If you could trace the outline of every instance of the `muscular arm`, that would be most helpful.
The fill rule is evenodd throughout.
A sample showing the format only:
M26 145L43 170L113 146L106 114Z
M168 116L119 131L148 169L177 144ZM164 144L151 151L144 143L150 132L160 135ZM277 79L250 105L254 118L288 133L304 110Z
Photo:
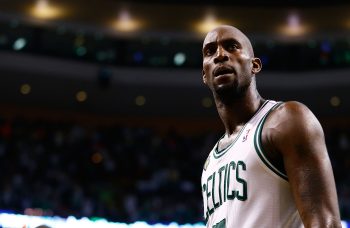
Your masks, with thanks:
M263 144L272 152L272 157L280 158L288 177L291 188L296 204L298 210L305 227L341 227L336 190L333 173L326 147L322 127L316 118L308 108L301 104L296 102L287 102L279 107L270 114L265 124L263 132Z

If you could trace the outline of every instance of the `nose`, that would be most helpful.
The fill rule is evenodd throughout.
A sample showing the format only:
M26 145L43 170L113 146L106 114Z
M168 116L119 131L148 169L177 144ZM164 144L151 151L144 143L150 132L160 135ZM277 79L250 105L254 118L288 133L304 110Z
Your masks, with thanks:
M214 62L215 64L220 63L227 61L228 61L229 58L228 57L227 53L224 48L219 46L217 49L217 54L215 58L214 57Z

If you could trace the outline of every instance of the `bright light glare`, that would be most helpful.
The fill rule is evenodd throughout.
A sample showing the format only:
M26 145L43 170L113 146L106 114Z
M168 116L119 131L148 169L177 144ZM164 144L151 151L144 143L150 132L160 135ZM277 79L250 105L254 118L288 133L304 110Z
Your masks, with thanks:
M27 42L25 38L19 38L14 42L13 47L13 49L17 51L21 50L22 49L26 46Z
M52 19L62 15L63 14L63 10L60 8L49 5L49 4L48 0L38 0L33 8L30 10L32 15L38 18L45 19Z
M132 19L128 11L126 10L122 10L119 14L117 21L114 23L114 27L118 30L120 31L127 32L133 31L141 27L141 23L138 21L134 19Z
M196 29L201 33L207 33L213 29L223 24L222 22L216 20L214 16L215 15L209 14L208 13L204 20L196 25Z
M180 52L178 53L176 53L174 57L174 64L178 66L180 66L184 64L186 60L186 55L184 53Z
M280 30L281 33L288 36L299 36L305 34L308 30L307 26L301 23L300 17L298 14L294 13L290 14L289 14L287 18L287 24L281 27Z

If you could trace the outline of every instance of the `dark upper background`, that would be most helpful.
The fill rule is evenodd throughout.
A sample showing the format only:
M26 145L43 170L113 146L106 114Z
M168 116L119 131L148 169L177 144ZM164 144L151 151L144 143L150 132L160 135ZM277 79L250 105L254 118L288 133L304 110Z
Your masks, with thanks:
M278 100L297 100L307 104L320 120L325 130L326 140L336 180L342 218L350 219L349 190L350 145L349 141L350 35L350 1L270 1L241 0L223 1L136 1L92 0L52 0L46 1L0 0L0 165L2 172L0 195L0 210L31 214L30 208L39 208L41 214L65 216L97 216L120 221L177 222L182 223L202 221L201 189L199 184L201 168L209 150L222 133L222 127L209 91L202 83L201 68L201 47L205 33L198 31L203 25L224 23L237 26L251 38L256 54L263 62L263 71L257 75L258 88L263 97ZM50 10L61 9L55 17L49 18Z
M61 15L51 18L41 18L32 14L37 1L2 0L0 4L0 74L0 102L3 114L12 115L77 116L87 115L95 117L116 119L132 117L144 123L144 118L169 118L195 120L204 119L217 120L217 115L211 99L211 94L201 81L201 43L205 35L197 30L199 23L208 20L208 14L220 23L233 24L248 34L256 48L256 53L264 62L263 72L257 76L258 87L263 97L280 100L298 100L308 105L320 119L333 123L347 123L349 114L350 56L350 5L348 1L208 1L154 1L72 0L48 1L48 6L61 8ZM135 20L141 25L136 30L126 31L116 25L120 18ZM84 90L87 94L87 99L83 102L78 102L75 97L77 92ZM19 89L25 84L30 85L30 92L26 94ZM173 59L176 55L180 63L185 55L185 62L176 66Z

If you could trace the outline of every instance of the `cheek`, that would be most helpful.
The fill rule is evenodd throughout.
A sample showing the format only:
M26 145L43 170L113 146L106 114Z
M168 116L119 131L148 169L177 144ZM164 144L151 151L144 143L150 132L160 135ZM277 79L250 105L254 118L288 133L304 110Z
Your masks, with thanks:
M246 53L242 51L240 54L241 58L241 59L245 59L246 60L250 59L250 56Z
M210 73L210 64L206 63L208 62L203 62L203 69L206 75L209 73Z
M252 63L251 59L247 56L243 56L243 58L239 58L238 63L239 61L239 65L241 69L241 71L250 72L251 72L253 66Z

